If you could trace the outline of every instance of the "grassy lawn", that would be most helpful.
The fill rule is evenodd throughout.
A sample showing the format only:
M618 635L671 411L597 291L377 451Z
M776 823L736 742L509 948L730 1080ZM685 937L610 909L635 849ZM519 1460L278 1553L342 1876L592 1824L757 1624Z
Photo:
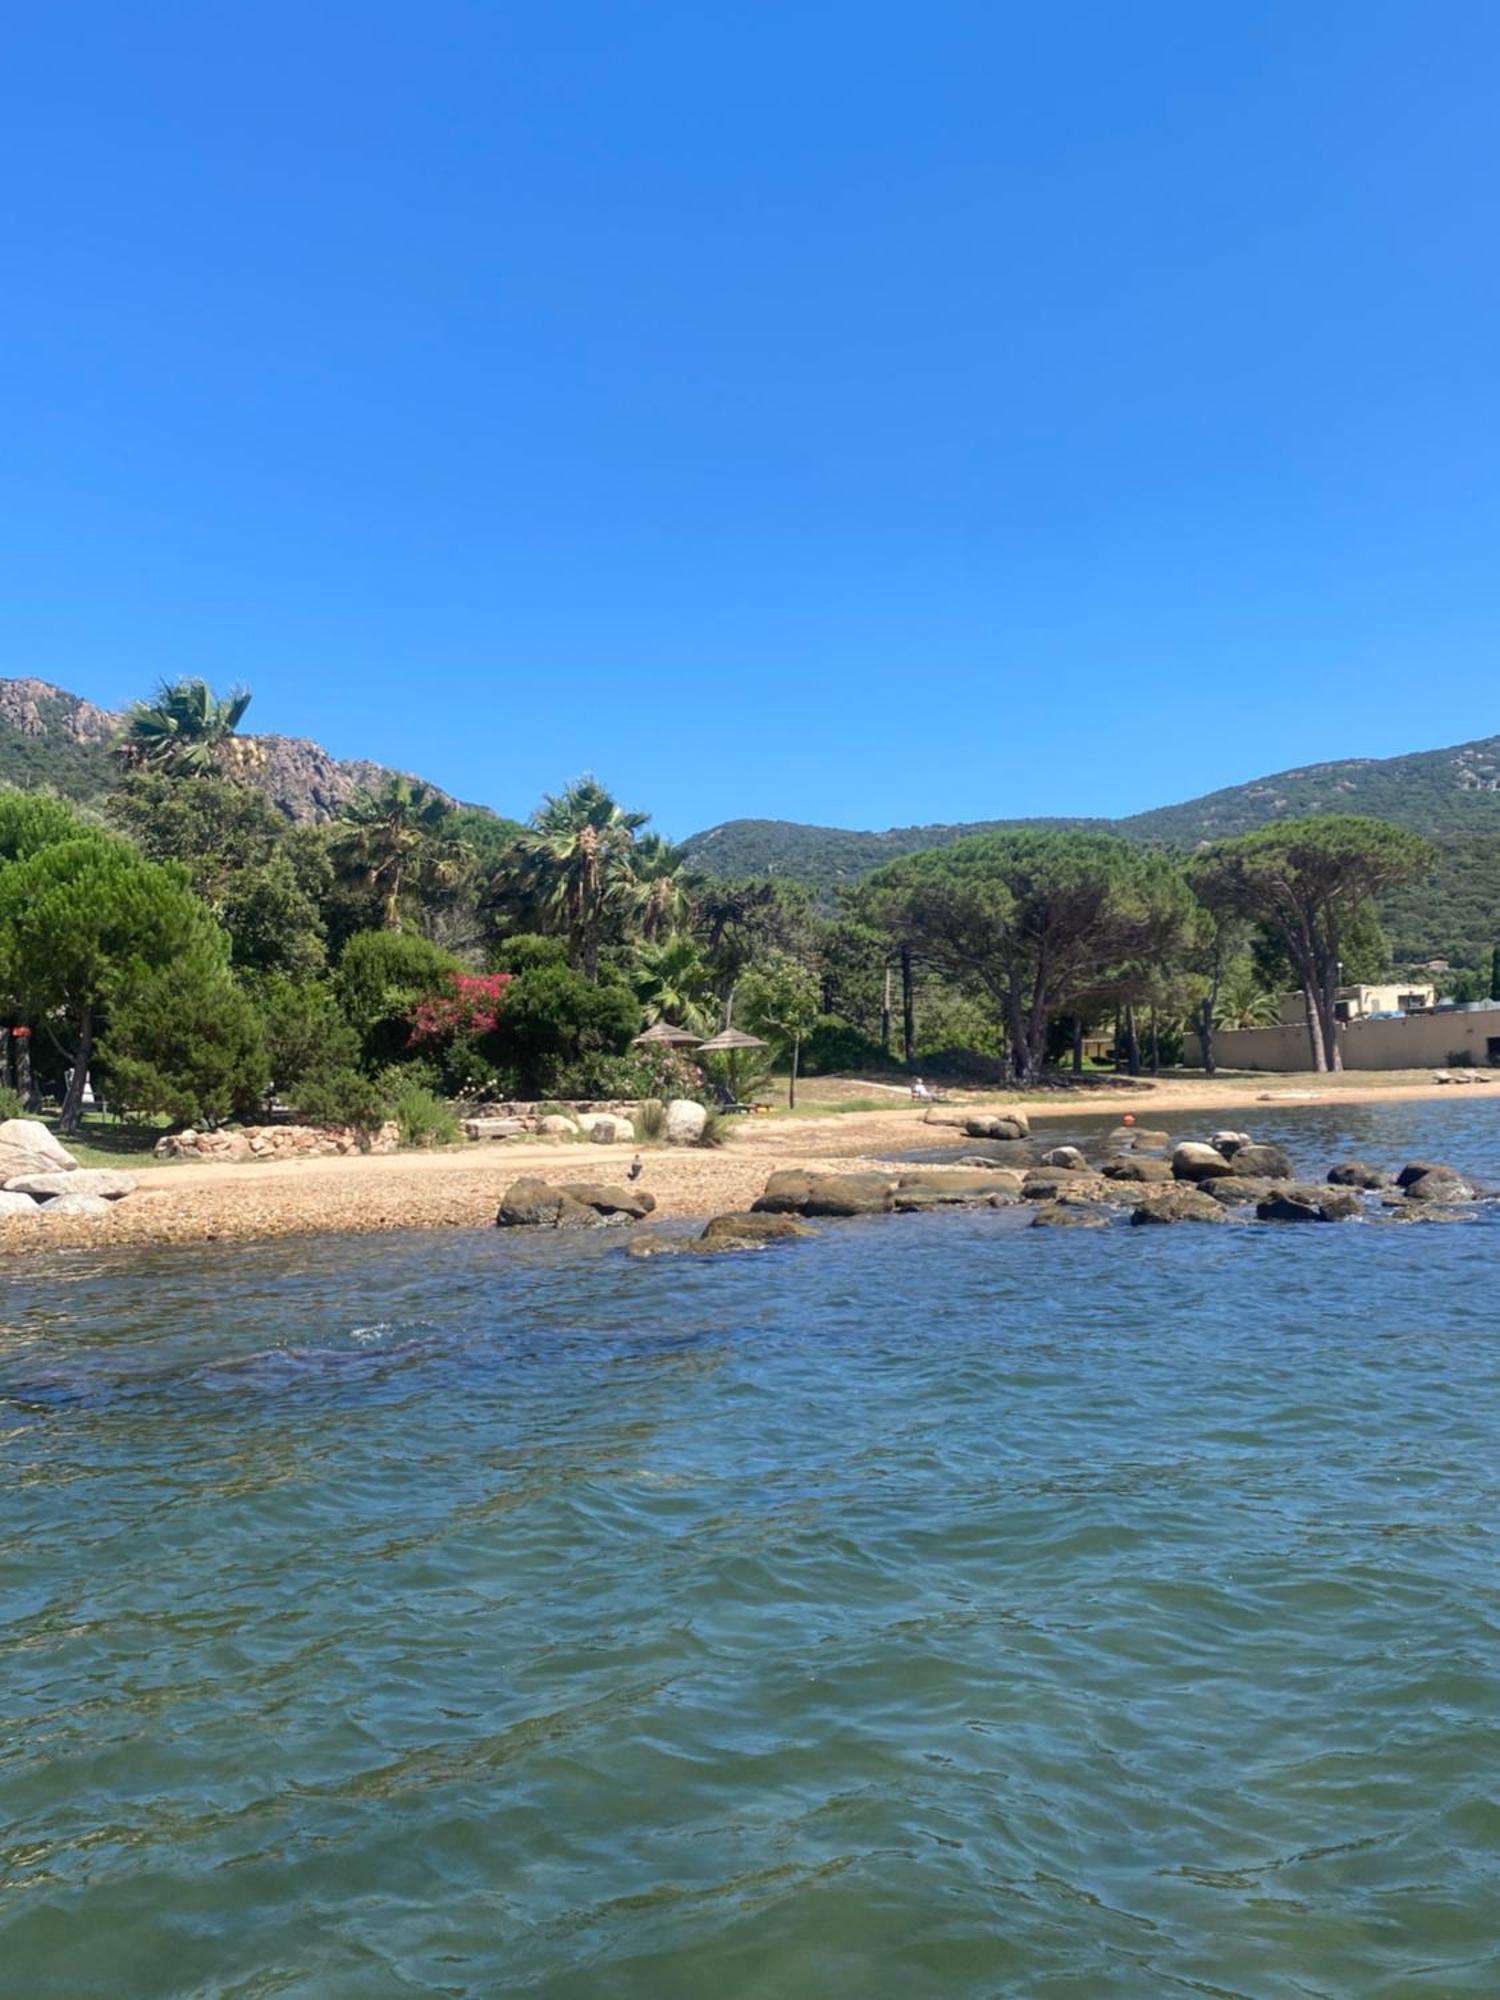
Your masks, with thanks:
M62 1141L83 1167L116 1167L127 1170L153 1165L170 1164L155 1159L153 1149L162 1130L166 1129L165 1122L128 1122L86 1113L79 1136ZM58 1120L53 1115L43 1120L55 1134Z

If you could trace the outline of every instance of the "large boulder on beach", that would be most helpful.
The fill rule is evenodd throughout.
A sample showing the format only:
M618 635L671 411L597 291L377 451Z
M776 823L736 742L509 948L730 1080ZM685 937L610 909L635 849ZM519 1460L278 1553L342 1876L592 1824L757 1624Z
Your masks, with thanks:
M101 1196L71 1192L54 1198L42 1205L38 1212L47 1217L65 1215L98 1217L109 1214L112 1204Z
M35 1215L41 1212L39 1203L30 1196L20 1192L0 1191L0 1218L17 1215Z
M1031 1131L1028 1114L1018 1109L1004 1114L973 1116L964 1121L964 1131L968 1137L1007 1141L1027 1139Z
M1145 1190L1133 1210L1130 1221L1136 1225L1156 1225L1195 1222L1221 1224L1230 1221L1228 1209L1199 1188L1184 1184Z
M667 1142L672 1145L696 1145L701 1140L707 1121L707 1113L704 1106L692 1100L676 1098L666 1105L664 1131Z
M580 1114L579 1123L592 1143L607 1144L633 1141L634 1133L632 1122L621 1115L609 1113Z
M581 1182L560 1183L562 1194L606 1216L624 1216L640 1219L656 1210L656 1201L653 1195L637 1186Z
M580 1137L580 1128L573 1119L561 1114L545 1114L538 1119L536 1129L539 1134L546 1137L563 1139Z
M78 1161L40 1121L28 1118L14 1118L0 1122L0 1185L18 1176L49 1173L68 1173L78 1170Z
M37 1173L15 1177L5 1182L5 1191L29 1195L41 1201L71 1193L94 1195L106 1200L118 1200L134 1192L138 1184L134 1176L121 1170L77 1168L70 1172Z
M753 1212L835 1217L887 1212L893 1208L894 1177L872 1172L813 1173L800 1169L787 1169L772 1173L763 1192L752 1205Z
M1326 1177L1331 1186L1373 1191L1381 1190L1390 1184L1391 1175L1361 1159L1350 1159L1331 1166Z
M1363 1214L1363 1207L1356 1192L1323 1185L1295 1185L1280 1187L1256 1206L1259 1220L1274 1222L1331 1222L1350 1219Z
M502 1197L496 1218L497 1227L525 1227L559 1229L576 1229L603 1226L605 1215L592 1206L579 1201L566 1191L533 1178L523 1178L513 1183Z
M1234 1174L1239 1176L1280 1180L1292 1180L1295 1176L1295 1169L1289 1156L1282 1147L1267 1143L1247 1142L1236 1147L1226 1157L1230 1158Z
M1105 1178L1118 1183L1154 1184L1170 1182L1173 1178L1171 1166L1167 1161L1157 1158L1128 1156L1110 1161L1103 1166L1102 1173Z
M1197 1142L1184 1142L1177 1146L1171 1155L1171 1168L1175 1179L1194 1183L1234 1173L1236 1169L1224 1155L1211 1145Z

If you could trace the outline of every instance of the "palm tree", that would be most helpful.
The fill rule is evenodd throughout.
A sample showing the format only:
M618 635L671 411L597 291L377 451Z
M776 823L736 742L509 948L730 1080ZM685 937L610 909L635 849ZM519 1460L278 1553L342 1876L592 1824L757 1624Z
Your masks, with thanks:
M134 704L128 713L119 752L127 767L158 770L172 776L209 776L222 768L226 751L252 699L250 691L236 686L226 699L218 697L202 678L183 678L174 683L160 682L152 701Z
M377 793L357 791L346 805L330 842L335 861L343 874L357 878L381 895L384 928L401 929L402 899L414 886L439 893L454 886L462 876L467 851L447 831L454 808L442 794L401 774L392 773Z
M1217 1025L1227 1029L1245 1029L1275 1025L1279 1014L1279 997L1261 984L1252 966L1246 961L1231 967L1221 983L1215 1017Z
M651 943L667 942L686 923L689 912L689 879L684 871L684 851L656 832L645 832L634 843L633 864L636 891L634 915L642 938Z
M716 1016L712 973L695 938L681 931L659 942L645 941L636 946L634 988L648 1027L664 1020L692 1031L708 1031Z
M638 886L635 869L636 836L650 815L624 810L592 776L573 781L560 795L546 797L517 845L518 889L540 919L567 936L572 963L590 979L597 979L600 949L609 919L626 911Z

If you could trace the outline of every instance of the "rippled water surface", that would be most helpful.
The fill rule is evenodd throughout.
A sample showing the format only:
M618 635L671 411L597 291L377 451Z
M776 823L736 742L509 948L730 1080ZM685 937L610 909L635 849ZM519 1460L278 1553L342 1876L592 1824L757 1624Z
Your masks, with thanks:
M54 1261L7 1282L0 1328L0 1988L19 1997L547 1995L592 2000L968 1996L1491 1996L1500 1990L1500 1638L1495 1536L1500 1462L1500 1211L1463 1226L1027 1231L995 1212L851 1222L784 1252L701 1263L627 1261L617 1243L437 1235ZM1389 1162L1426 1153L1500 1179L1500 1103L1253 1118L1319 1166L1350 1144Z

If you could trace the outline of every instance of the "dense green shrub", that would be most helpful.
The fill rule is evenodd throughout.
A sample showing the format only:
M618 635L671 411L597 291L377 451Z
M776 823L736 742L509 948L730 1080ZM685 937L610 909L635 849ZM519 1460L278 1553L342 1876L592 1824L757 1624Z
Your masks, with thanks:
M309 1078L296 1093L296 1109L300 1117L312 1124L349 1127L366 1132L377 1129L390 1115L390 1105L376 1084L355 1069L323 1073Z
M556 936L526 933L513 936L498 943L491 953L493 969L519 974L551 967L566 967L568 963L566 940Z
M311 1078L354 1069L358 1064L361 1041L337 1004L331 988L320 981L299 981L277 974L256 982L252 990L261 1016L270 1074L276 1092L291 1095Z
M813 1030L802 1044L800 1068L808 1076L844 1075L893 1068L892 1060L878 1042L838 1015L821 1015Z
M390 1102L390 1114L399 1122L403 1146L428 1146L456 1144L461 1136L460 1121L452 1105L419 1082L405 1080L399 1085Z
M25 1107L19 1092L6 1085L0 1085L0 1121L16 1118L24 1115Z
M129 1113L162 1115L180 1124L216 1126L232 1115L254 1116L265 1093L270 1075L261 1020L252 1002L213 955L191 953L165 968L139 972L126 980L111 1002L108 1026L98 1054L111 1096Z
M515 1071L522 1095L593 1096L615 1094L606 1059L621 1056L640 1027L640 1008L629 988L616 984L593 984L563 964L549 964L516 975L506 991L500 1025L483 1047L498 1063Z
M359 1037L365 1065L375 1067L403 1057L410 1046L413 1016L420 1002L445 984L451 973L463 970L457 958L422 937L388 929L357 933L346 945L335 980L335 991L344 1015Z

